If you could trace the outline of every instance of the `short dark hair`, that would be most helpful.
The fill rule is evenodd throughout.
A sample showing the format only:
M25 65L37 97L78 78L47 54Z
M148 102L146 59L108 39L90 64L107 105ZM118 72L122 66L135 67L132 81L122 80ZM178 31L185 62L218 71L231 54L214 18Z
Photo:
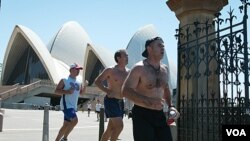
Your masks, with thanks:
M148 56L147 47L153 42L157 40L162 40L163 42L163 39L162 38L157 36L158 37L151 38L147 40L146 41L145 45L145 49L142 54L143 57L147 58Z
M127 52L126 51L125 49L119 49L121 50L117 50L114 55L115 62L118 63L118 61L117 57L121 57L121 53L123 52Z

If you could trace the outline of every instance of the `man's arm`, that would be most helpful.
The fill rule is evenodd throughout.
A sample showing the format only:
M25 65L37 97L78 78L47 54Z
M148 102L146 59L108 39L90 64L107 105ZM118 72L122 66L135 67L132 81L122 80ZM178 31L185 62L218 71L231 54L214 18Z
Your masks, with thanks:
M105 69L95 80L95 83L97 86L99 88L103 91L107 93L108 95L110 92L110 91L107 87L103 85L103 81L107 80L108 79L111 72L111 68L109 68Z
M171 95L169 87L168 82L167 82L164 89L164 99L169 107L173 107L172 98L171 100Z
M80 95L84 95L84 94L86 90L87 85L88 87L88 82L89 81L85 80L84 85L81 85L80 94Z
M171 94L169 86L170 78L170 73L169 69L167 65L163 64L164 69L165 67L166 79L166 83L164 89L164 97L163 97L166 102L166 103L169 107L173 107L172 98L171 99Z
M63 89L65 85L63 79L61 79L55 90L55 93L60 95L67 94L72 94L74 92L74 88L72 86L69 90L65 90Z
M164 98L169 108L169 111L175 111L176 115L174 118L175 119L179 118L180 114L174 106L172 102L170 90L167 82L164 89Z
M166 76L166 82L164 86L164 93L163 98L164 98L167 105L168 105L168 114L170 114L169 112L172 111L173 111L177 114L173 117L170 118L178 119L180 115L180 114L174 106L172 102L171 94L169 86L170 78L170 73L168 68L165 64L164 68L167 70L165 70Z
M121 91L123 96L131 100L137 105L144 107L149 107L147 108L159 110L163 108L162 100L157 98L150 98L140 94L135 91L139 83L141 75L140 66L135 66L130 72L128 76L123 84L122 89Z

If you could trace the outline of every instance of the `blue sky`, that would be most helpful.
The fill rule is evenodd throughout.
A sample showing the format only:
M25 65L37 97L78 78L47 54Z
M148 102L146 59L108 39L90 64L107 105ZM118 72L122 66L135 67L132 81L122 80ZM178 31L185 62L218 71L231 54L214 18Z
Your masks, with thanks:
M168 7L165 0L90 0L2 0L2 4L0 14L0 63L2 63L7 45L15 25L19 24L27 27L34 31L46 45L53 36L54 36L64 23L71 21L77 21L86 31L94 43L104 47L113 52L121 48L125 48L136 31L141 27L152 23L156 28L158 32L164 39L167 53L170 59L177 63L177 41L174 36L175 30L178 26L179 22L172 11ZM240 4L240 0L229 0L229 5L222 10L224 15L229 9L230 4L232 8L236 9Z

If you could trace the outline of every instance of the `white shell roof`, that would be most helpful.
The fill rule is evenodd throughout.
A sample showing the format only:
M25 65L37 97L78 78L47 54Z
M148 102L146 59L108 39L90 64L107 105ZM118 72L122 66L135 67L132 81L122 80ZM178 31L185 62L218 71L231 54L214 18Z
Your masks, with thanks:
M53 81L58 81L59 78L56 71L55 70L55 65L53 61L52 62L53 59L48 51L46 46L44 44L40 39L33 31L26 27L21 25L17 25L14 29L6 50L3 65L2 80L4 76L5 77L9 77L10 73L13 71L15 64L16 66L17 60L21 58L21 53L25 48L19 45L16 45L16 43L23 43L28 42L28 43L32 48L35 52L41 61L44 67L48 74L49 78Z
M129 62L128 66L130 69L133 65L142 60L145 59L141 54L145 49L145 44L146 40L157 36L160 36L156 30L156 29L152 24L139 28L138 30L131 39L126 49L129 55ZM166 52L165 52L162 62L168 66L170 71L170 76L169 83L171 88L176 88L177 82L176 66L171 62L170 64L168 58Z
M80 72L80 77L84 79L86 73L92 73L90 72L83 73L86 69L88 61L92 60L87 60L89 55L95 55L93 57L98 59L102 64L105 68L116 64L114 60L113 54L103 47L97 46L93 44L85 30L76 22L71 21L66 23L62 27L50 42L47 47L45 45L37 35L33 31L26 27L21 25L17 25L14 29L8 44L5 54L3 65L2 78L1 76L2 81L9 77L22 53L27 46L26 44L32 47L35 52L41 61L44 67L47 72L49 77L54 83L58 83L60 79L69 76L69 65L75 62L83 66L84 70ZM139 29L134 35L131 39L127 47L127 51L129 55L129 62L128 67L131 68L134 64L143 59L144 59L141 54L145 48L145 41L149 38L159 36L155 29L154 25L148 25ZM163 63L169 65L171 77L171 84L174 89L176 86L176 68L173 62L168 63L167 55L165 54L163 59Z
M129 55L129 62L128 66L130 69L133 65L141 60L146 59L141 55L145 48L145 44L146 40L157 36L160 36L156 30L156 28L151 24L140 28L134 35L131 39L127 47L127 51ZM163 59L163 63L168 64L167 54L165 52Z
M83 66L83 60L85 53L86 47L88 43L91 43L91 41L88 35L84 29L76 22L72 21L65 23L62 27L58 32L55 37L55 38L52 39L48 45L48 48L50 52L53 57L64 62L68 65L72 64L73 63L77 63L82 66Z
M4 81L3 77L8 78L13 70L24 49L26 44L29 44L35 52L41 61L44 67L47 72L49 77L54 83L59 83L60 79L69 76L69 65L73 63L77 63L82 66L85 66L85 57L88 56L87 47L88 44L92 44L90 38L82 27L76 22L68 22L64 24L57 34L56 34L47 47L45 45L37 35L33 31L26 27L21 25L18 25L15 27L6 50L3 64L2 81ZM111 65L115 62L106 58L113 58L110 52L109 52L104 48L91 45L88 50L92 50L101 62L104 67ZM84 78L83 74L84 70L80 72L80 77Z
M101 62L104 66L106 68L110 66L112 66L116 64L116 63L113 56L114 56L111 52L100 46L97 46L93 44L88 44L86 52L88 54L91 49L95 54L97 57ZM88 56L86 56L85 61L87 57Z

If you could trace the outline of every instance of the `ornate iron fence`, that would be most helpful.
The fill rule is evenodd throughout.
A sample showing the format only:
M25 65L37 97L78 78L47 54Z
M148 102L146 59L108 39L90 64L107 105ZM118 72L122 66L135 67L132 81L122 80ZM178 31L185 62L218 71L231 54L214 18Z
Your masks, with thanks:
M247 9L250 4L247 0L241 0L243 5L239 7L243 17L241 22L234 24L235 15L233 15L233 10L230 9L228 18L224 20L220 18L220 13L216 14L215 20L211 22L207 20L203 23L199 22L198 21L191 25L187 25L178 29L176 36L179 40L178 45L178 86L177 90L178 96L177 105L181 115L178 121L178 141L221 141L222 136L222 125L233 124L250 124L249 97L249 75L250 57L247 39L247 21L248 17L247 13Z

